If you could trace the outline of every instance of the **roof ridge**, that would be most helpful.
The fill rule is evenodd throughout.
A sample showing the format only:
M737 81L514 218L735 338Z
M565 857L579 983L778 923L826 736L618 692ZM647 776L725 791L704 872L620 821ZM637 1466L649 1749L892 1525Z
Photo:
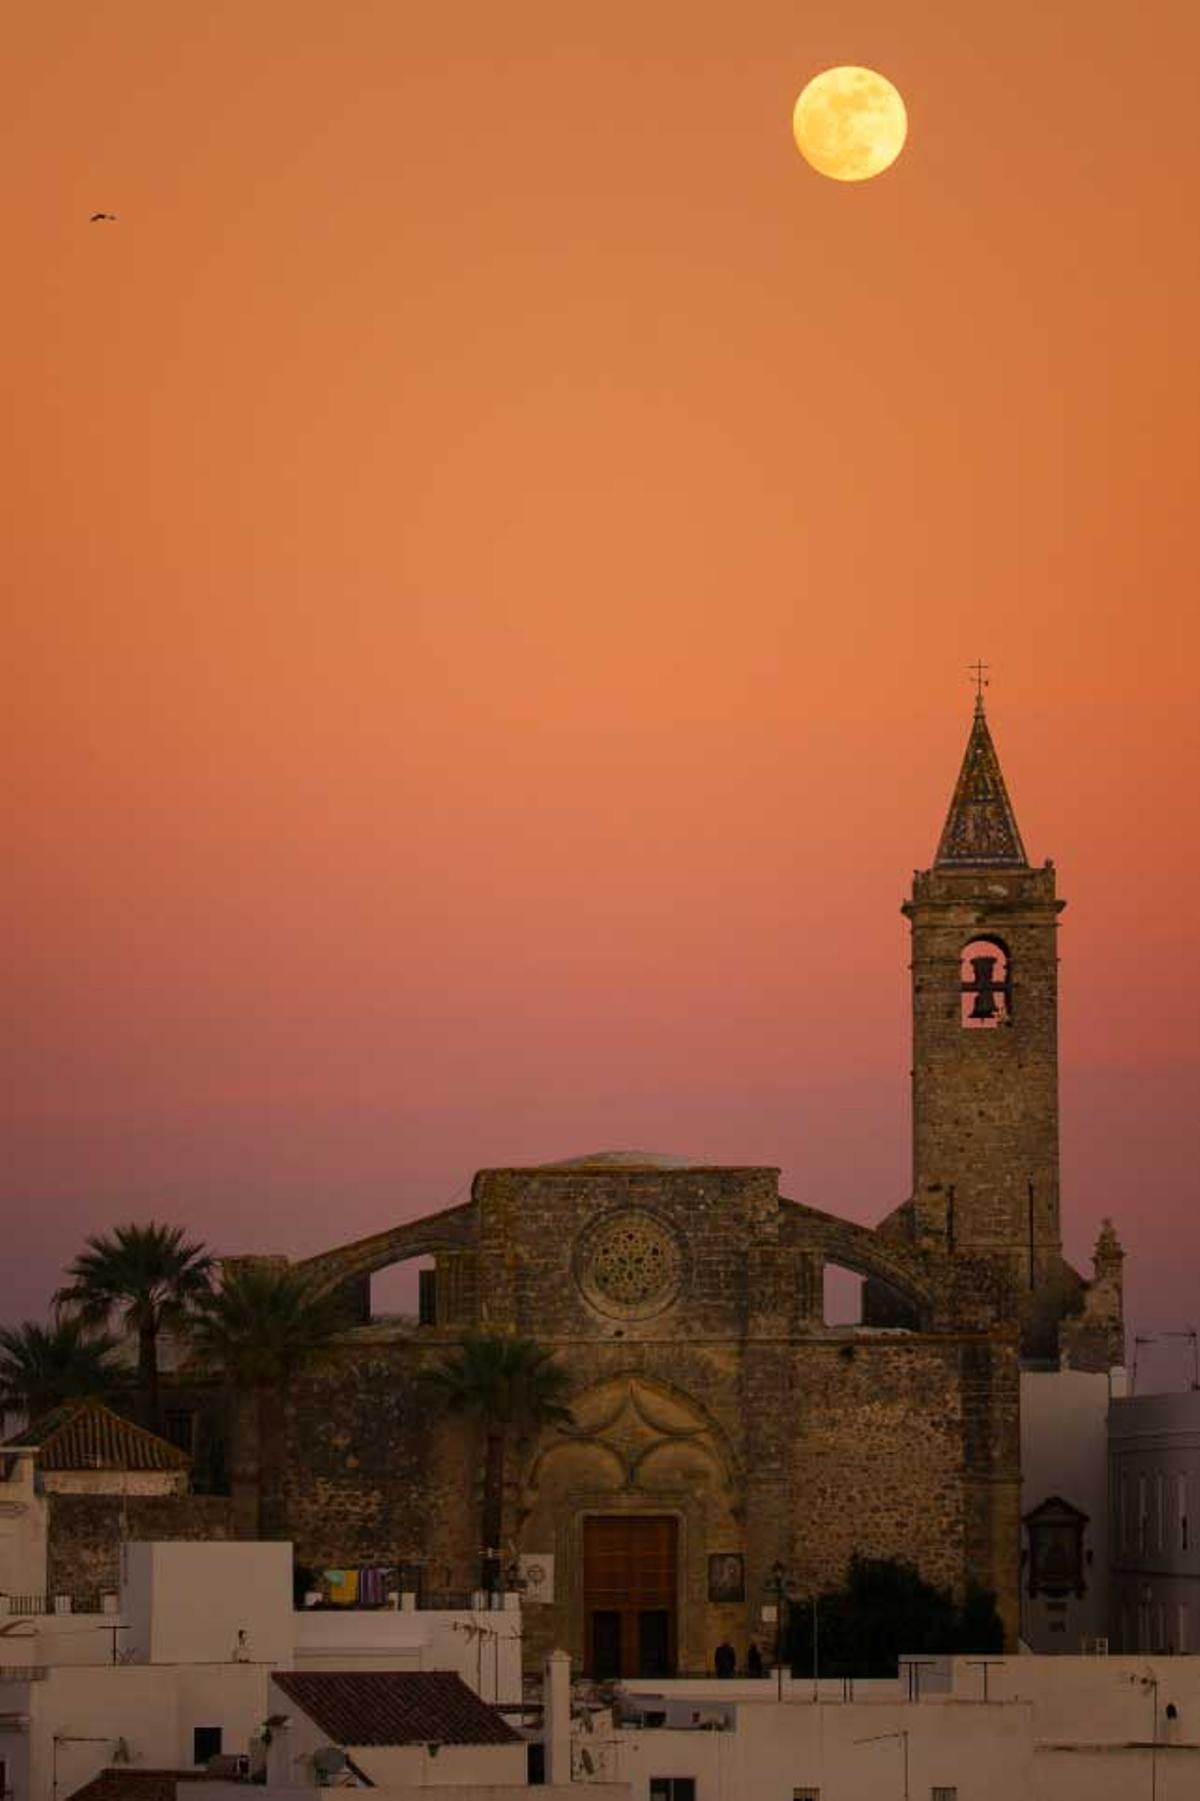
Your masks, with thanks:
M110 1461L98 1462L97 1457L118 1455L123 1441L127 1449L136 1448L139 1468L188 1468L191 1460L185 1452L161 1435L119 1413L97 1396L61 1404L3 1443L2 1449L33 1449L43 1454L69 1439L72 1432L78 1432L97 1441L97 1446L77 1464L61 1464L61 1468L122 1467ZM98 1441L105 1438L109 1441L103 1452L98 1447Z

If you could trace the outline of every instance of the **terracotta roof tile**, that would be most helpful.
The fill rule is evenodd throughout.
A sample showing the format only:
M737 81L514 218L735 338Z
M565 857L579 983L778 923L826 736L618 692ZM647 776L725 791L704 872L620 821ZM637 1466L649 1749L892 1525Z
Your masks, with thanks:
M139 1471L177 1471L189 1468L190 1460L185 1453L164 1439L136 1425L96 1400L66 1405L45 1416L6 1442L4 1448L36 1448L41 1470L72 1471L101 1469Z
M394 1746L421 1743L472 1745L521 1743L520 1737L493 1707L483 1702L455 1672L276 1672L273 1678L278 1688L339 1747Z

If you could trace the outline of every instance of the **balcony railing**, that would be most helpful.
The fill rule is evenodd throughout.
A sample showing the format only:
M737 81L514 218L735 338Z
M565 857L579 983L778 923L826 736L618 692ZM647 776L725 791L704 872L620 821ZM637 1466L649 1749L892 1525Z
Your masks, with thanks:
M85 1613L114 1612L117 1608L117 1596L113 1593L92 1590L50 1594L12 1594L0 1593L0 1616L46 1616Z

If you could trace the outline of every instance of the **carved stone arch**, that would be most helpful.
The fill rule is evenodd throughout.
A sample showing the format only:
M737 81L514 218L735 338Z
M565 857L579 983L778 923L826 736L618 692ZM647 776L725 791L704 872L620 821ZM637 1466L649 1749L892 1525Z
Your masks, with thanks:
M417 1257L474 1249L477 1237L477 1210L474 1201L400 1225L305 1260L296 1266L313 1278L319 1289L328 1290L356 1280L362 1280L397 1263Z
M526 1508L538 1492L550 1462L567 1460L578 1447L597 1447L616 1457L622 1466L625 1487L638 1489L640 1472L648 1456L665 1445L690 1446L709 1463L722 1489L731 1496L739 1492L740 1463L724 1429L700 1401L673 1383L631 1367L597 1379L571 1398L574 1425L566 1429L554 1428L542 1433L527 1469L523 1498Z

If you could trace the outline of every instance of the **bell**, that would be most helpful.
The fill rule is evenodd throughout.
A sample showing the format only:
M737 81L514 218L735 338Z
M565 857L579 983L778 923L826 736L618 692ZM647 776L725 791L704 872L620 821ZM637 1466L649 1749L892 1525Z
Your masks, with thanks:
M994 977L997 959L990 956L981 956L970 959L975 981L968 985L974 996L970 1017L976 1020L989 1020L996 1017L997 1011L995 997L998 990Z

